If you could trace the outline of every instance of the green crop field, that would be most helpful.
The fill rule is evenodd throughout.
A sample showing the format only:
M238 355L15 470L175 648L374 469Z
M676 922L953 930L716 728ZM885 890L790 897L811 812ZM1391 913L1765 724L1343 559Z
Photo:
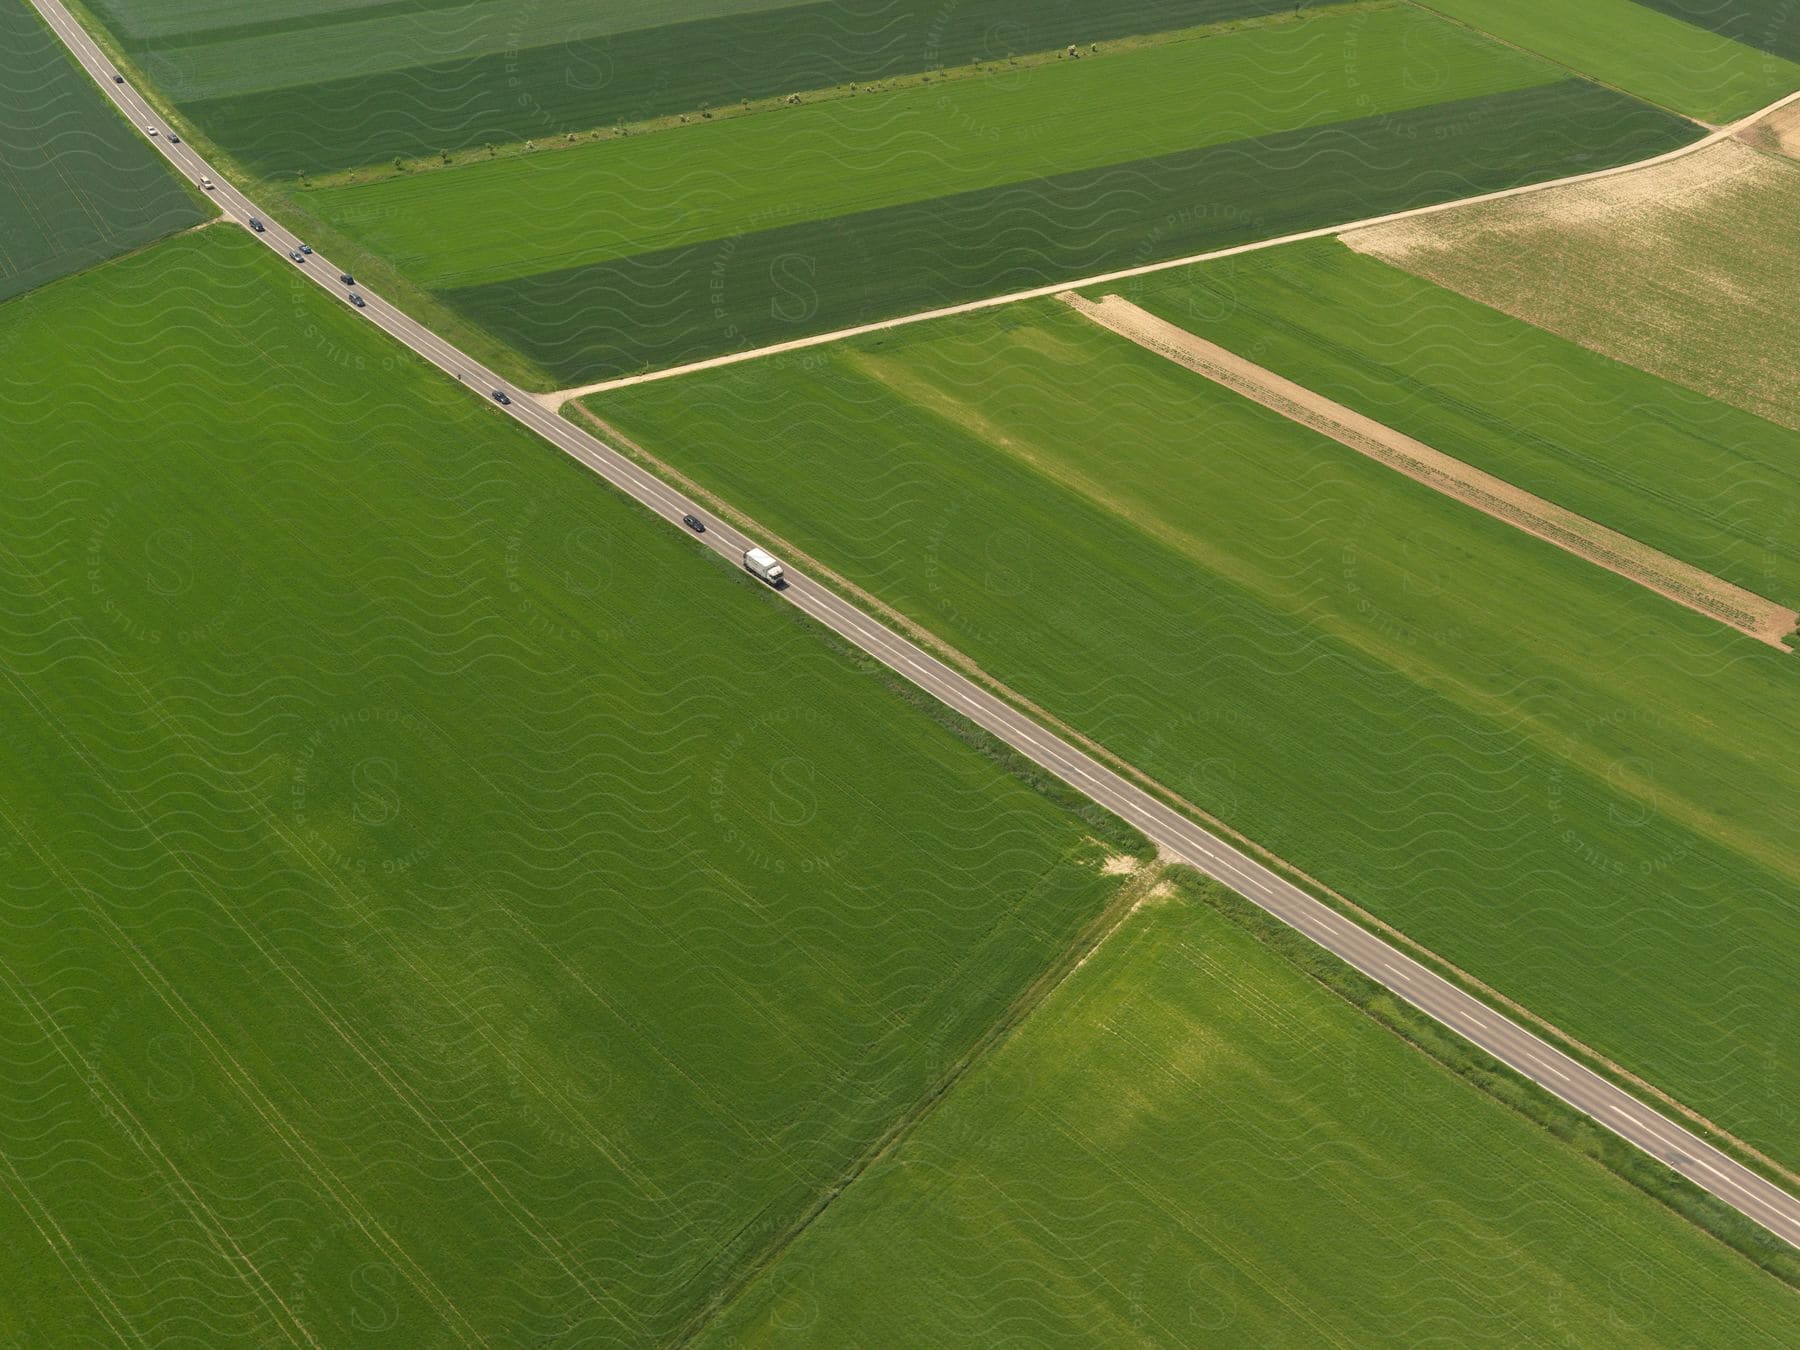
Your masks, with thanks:
M1132 280L1118 288L1144 307L1306 386L1526 489L1783 604L1800 604L1800 434L1620 363L1329 240L1317 240ZM1663 349L1671 351L1669 297L1690 287L1700 313L1681 331L1700 368L1758 370L1757 347L1800 356L1775 316L1800 302L1800 277L1756 247L1779 214L1766 201L1751 230L1747 215L1702 212L1709 235L1737 254L1739 284L1723 292L1712 272L1673 265L1629 275L1649 230L1596 227L1556 252L1547 238L1524 241L1515 229L1478 250L1456 249L1452 259L1460 275L1508 277L1510 264L1526 274L1511 283L1513 296L1581 300L1620 333L1643 327L1655 287ZM1739 331L1719 306L1724 292L1740 307L1763 305L1764 321ZM1748 299L1751 257L1763 257L1761 299ZM1613 308L1605 300L1623 293L1635 304ZM1602 274L1585 286L1577 280L1588 266ZM1604 264L1609 245L1629 255ZM1428 236L1442 217L1417 223Z
M282 266L244 232L194 232L0 309L7 493L0 495L0 863L6 879L0 950L0 1341L32 1345L175 1339L207 1343L666 1342L935 1086L1112 897L1103 856L1136 846L1115 822L1066 811L937 719L917 713L734 569L629 505Z
M776 228L1115 165L1357 117L1556 83L1564 72L1404 6L1328 10L1269 27L1122 51L1115 55L878 93L652 135L305 194L309 207L432 289L461 288L568 269Z
M1690 137L1688 125L1591 84L1571 81L1225 144L637 255L626 259L443 292L444 301L475 324L497 334L564 385L666 365L1106 270L1365 217L1653 154Z
M536 377L570 385L1067 278L1648 156L1693 137L1692 125L1403 4L1353 5L1069 62L1009 70L616 140L296 194L303 208L425 289L471 326L510 344Z
M1769 0L1723 4L1716 0L1557 0L1422 0L1425 6L1562 63L1577 72L1685 114L1718 123L1742 117L1800 87L1800 22L1794 22L1792 6L1779 2L1789 16L1782 30ZM1699 11L1706 7L1733 15L1732 21L1699 27ZM1786 42L1761 40L1779 30L1790 35ZM1748 12L1759 9L1769 16L1766 24Z
M588 406L800 548L936 632L1000 680L1221 819L1717 1120L1792 1161L1800 1160L1800 1055L1791 990L1800 986L1800 861L1789 804L1800 797L1800 668L1795 659L1428 490L1102 330L1050 299L596 396ZM1702 446L1732 415L1681 395L1645 413L1689 424ZM1580 373L1590 389L1624 403L1643 394L1642 377L1622 368L1609 395L1598 364Z
M160 0L91 0L91 5L153 78L206 132L262 174L312 172L579 130L735 102L1184 26L1293 10L1294 0L1041 0L885 0L875 5L852 0L639 0L598 5L589 0L421 0L285 3L256 21L211 0L168 6Z
M202 221L199 206L134 130L111 108L27 4L0 5L0 260L0 301Z
M868 1172L709 1328L711 1345L801 1346L1565 1344L1574 1329L1583 1345L1782 1346L1800 1337L1800 1297L1441 1070L1396 1038L1373 1031L1355 1012L1197 900L1144 907L901 1144Z

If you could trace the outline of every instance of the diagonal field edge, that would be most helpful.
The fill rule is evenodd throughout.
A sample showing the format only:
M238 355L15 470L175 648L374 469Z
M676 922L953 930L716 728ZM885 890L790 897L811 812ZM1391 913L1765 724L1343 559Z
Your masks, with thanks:
M1735 122L1728 124L1691 143L1641 161L1318 228L1163 261L1130 267L864 324L630 376L618 377L539 396L544 405L557 410L570 399L837 342L861 335L1055 295L1307 240L1324 238L1445 211L1634 172L1676 160L1734 136L1800 98L1800 89Z
M517 349L560 383L606 379L762 346L788 338L1051 282L1061 277L1258 240L1371 212L1389 212L1642 158L1680 145L1698 134L1690 122L1588 81L1557 79L1203 144L1019 180L943 191L906 201L790 221L775 215L712 238L470 285L432 288L439 299Z
M1800 618L1795 611L1527 491L1306 388L1147 311L1114 293L1095 303L1072 291L1057 297L1096 324L1136 344L1449 497L1783 651Z

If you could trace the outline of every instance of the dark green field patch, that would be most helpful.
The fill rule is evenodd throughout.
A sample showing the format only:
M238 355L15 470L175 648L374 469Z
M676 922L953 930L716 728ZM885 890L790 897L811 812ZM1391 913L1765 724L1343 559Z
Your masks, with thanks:
M1646 157L1693 138L1692 124L1590 83L1569 81L1148 159L445 293L446 301L567 383L689 361L891 316L1392 211Z
M1159 0L1068 0L1025 6L1014 0L971 0L960 4L820 4L661 27L321 84L194 101L183 107L209 135L265 175L314 172L531 138L698 109L700 105L766 97L1118 37L1288 11L1325 0Z
M122 118L109 108L29 7L22 3L0 6L0 301L202 221L201 209Z
M1639 4L1790 60L1800 60L1800 7L1788 0L1635 0Z

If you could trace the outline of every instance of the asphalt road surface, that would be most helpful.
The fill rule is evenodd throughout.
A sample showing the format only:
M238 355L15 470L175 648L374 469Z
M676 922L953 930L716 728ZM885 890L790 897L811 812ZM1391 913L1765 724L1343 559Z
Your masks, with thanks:
M1046 729L823 586L788 567L786 588L775 593L1143 832L1175 860L1184 861L1222 882L1525 1077L1800 1249L1799 1200L1274 873ZM485 399L502 389L514 400L503 411L678 528L692 507L682 494L495 375L377 295L358 286L368 305L360 314ZM161 118L129 83L114 83L112 63L57 0L31 1L93 78L135 126L156 125L162 133L151 141L189 182L210 175L215 199L228 218L243 224L254 214L267 226L259 238L286 260L301 242L228 182L187 143L169 145ZM738 564L753 541L709 517L706 533L693 538ZM339 268L316 254L295 266L347 304Z

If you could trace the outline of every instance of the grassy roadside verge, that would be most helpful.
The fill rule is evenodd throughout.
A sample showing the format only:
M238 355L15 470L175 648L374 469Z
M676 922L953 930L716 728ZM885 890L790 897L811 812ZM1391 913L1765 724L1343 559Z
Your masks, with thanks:
M1800 1252L1688 1180L1481 1051L1376 982L1370 980L1248 900L1201 873L1178 866L1168 874L1179 890L1211 906L1302 972L1493 1099L1656 1200L1795 1289L1800 1290Z

